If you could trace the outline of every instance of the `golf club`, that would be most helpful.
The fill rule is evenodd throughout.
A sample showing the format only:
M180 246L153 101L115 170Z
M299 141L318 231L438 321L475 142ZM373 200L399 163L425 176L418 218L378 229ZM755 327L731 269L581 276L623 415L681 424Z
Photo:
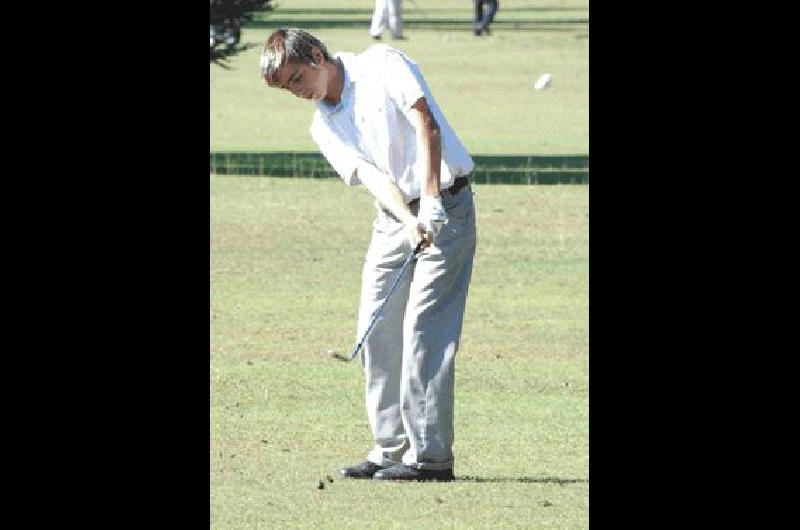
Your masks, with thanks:
M371 320L365 332L358 343L354 347L348 356L345 356L334 352L331 356L341 361L348 362L352 361L359 352L372 328L381 314L386 305L399 283L410 263L415 260L424 242L420 241L416 248L410 253L401 267L396 278L392 284L383 302Z

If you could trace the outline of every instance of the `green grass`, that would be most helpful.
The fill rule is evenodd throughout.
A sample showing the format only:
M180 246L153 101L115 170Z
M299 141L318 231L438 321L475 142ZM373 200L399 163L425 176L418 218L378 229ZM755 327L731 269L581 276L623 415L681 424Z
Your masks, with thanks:
M410 54L419 64L437 100L454 129L472 154L572 154L589 152L588 88L589 52L588 23L536 26L552 20L588 20L588 0L535 2L520 0L503 0L491 37L475 38L469 30L473 7L470 0L417 0L424 12L409 2L405 3L407 41L383 40ZM283 91L267 88L257 75L260 46L272 30L262 26L245 29L242 40L259 45L232 59L230 71L210 66L211 151L317 151L308 131L314 106ZM327 44L330 51L362 51L373 43L368 34L368 22L373 4L372 0L351 0L344 2L299 0L283 2L276 12L265 19L267 24L296 25L303 21L318 21L312 31ZM532 87L539 74L549 71L553 76L552 89L537 92ZM430 20L454 20L454 27L430 25ZM324 12L325 9L356 8L353 13ZM537 29L515 29L514 23L524 24Z
M301 527L326 528L543 528L588 528L588 186L476 186L478 244L456 373L456 482L443 484L387 484L337 479L336 467L362 460L371 443L363 399L363 376L359 363L341 364L321 354L328 349L347 352L354 342L361 264L368 243L372 216L372 200L364 189L349 190L338 180L232 177L210 176L211 205L211 527L216 529Z

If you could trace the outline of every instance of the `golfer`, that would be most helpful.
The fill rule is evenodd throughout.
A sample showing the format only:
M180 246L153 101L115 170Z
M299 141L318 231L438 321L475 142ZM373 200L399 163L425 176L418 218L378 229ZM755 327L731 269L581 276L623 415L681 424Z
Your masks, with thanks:
M475 165L432 96L417 64L402 52L379 43L358 54L341 52L331 56L322 42L302 29L284 28L271 33L263 48L260 63L262 79L270 86L286 89L296 96L313 101L317 108L309 131L324 156L348 186L363 184L376 200L372 237L363 268L360 309L356 336L360 336L383 301L404 260L419 243L423 249L398 286L365 342L361 359L366 377L366 407L374 443L364 462L340 469L341 476L382 480L453 480L453 458L454 360L459 343L476 242L473 197L468 176Z

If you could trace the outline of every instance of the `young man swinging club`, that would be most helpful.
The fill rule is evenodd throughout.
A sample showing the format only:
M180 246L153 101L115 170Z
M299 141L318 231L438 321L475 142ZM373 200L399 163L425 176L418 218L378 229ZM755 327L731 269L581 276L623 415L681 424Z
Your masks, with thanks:
M422 250L396 289L365 342L361 358L366 380L366 407L374 443L364 462L338 470L343 477L383 480L453 480L453 451L454 359L457 352L476 245L474 200L468 178L475 164L439 109L416 63L400 51L379 43L358 54L342 52L330 55L322 42L304 30L284 27L272 33L264 45L260 60L261 76L269 86L286 89L296 96L313 101L316 107L310 132L322 153L344 182L352 187L362 183L375 198L376 218L362 273L362 287L357 335L361 335L382 303L405 258L421 242Z

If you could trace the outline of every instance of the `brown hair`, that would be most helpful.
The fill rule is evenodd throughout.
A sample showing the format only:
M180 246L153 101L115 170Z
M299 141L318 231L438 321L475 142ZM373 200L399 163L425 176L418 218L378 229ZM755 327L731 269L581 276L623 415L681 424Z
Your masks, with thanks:
M315 46L320 49L326 61L332 60L324 44L317 38L304 30L297 28L280 28L272 33L263 46L260 58L260 74L270 84L274 83L277 70L286 62L308 64L313 64L312 50Z

